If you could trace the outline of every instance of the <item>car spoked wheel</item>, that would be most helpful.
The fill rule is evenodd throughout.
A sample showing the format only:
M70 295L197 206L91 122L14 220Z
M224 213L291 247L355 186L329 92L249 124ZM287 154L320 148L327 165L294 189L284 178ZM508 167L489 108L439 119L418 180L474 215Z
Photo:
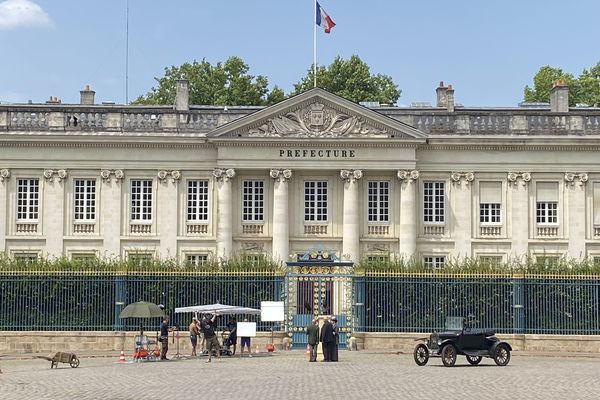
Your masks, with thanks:
M466 358L469 364L473 365L477 365L482 361L482 357L480 356L466 356Z
M420 344L415 347L413 355L414 355L414 359L415 361L418 366L423 366L427 364L429 357L429 351L427 347L423 344Z
M504 344L499 344L496 348L493 359L498 366L505 366L509 363L510 359L510 351L508 347Z
M455 347L451 344L447 344L442 350L442 361L444 366L449 367L454 366L456 361L457 356L457 352Z

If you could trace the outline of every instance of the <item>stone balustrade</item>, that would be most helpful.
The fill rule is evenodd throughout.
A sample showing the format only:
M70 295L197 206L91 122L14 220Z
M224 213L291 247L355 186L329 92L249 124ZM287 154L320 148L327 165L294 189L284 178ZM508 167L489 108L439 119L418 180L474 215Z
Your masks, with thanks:
M119 131L161 131L208 132L222 125L257 111L261 107L234 107L198 106L184 112L177 112L170 107L160 106L70 105L0 105L0 130L27 130L40 131L53 130L84 131L88 130ZM434 108L423 109L413 108L387 107L375 110L380 113L408 124L431 135L444 134L478 135L483 134L576 135L591 135L600 134L600 110L596 108L575 108L566 113L551 113L549 109L509 108L472 109L461 107L452 112Z

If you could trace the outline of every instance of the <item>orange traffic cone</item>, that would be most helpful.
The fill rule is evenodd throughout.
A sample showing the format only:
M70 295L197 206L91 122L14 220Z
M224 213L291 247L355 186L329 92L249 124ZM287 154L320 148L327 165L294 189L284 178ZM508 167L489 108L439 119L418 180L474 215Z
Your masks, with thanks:
M305 355L308 357L310 357L311 353L310 345L307 345L306 352L305 350Z
M124 352L123 349L120 353L119 360L117 361L121 362L125 362L126 361Z

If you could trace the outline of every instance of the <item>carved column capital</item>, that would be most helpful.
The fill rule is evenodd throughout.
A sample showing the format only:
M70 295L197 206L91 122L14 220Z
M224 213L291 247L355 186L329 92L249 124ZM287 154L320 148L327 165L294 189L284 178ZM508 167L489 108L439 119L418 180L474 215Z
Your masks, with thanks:
M418 170L398 170L397 173L397 178L401 181L405 182L406 183L412 183L419 179L420 174Z
M475 177L475 176L474 172L452 172L450 177L452 182L459 184L460 184L463 180L466 185L468 185L474 181Z
M123 170L118 169L114 170L106 169L101 169L100 174L101 178L105 181L110 181L111 177L111 176L117 181L124 179L124 174Z
M585 185L588 180L588 174L586 173L574 173L568 172L564 174L564 179L567 185L573 186L577 183L582 186Z
M165 184L169 176L173 181L174 182L179 181L181 177L181 173L180 170L159 170L157 174L158 179Z
M293 173L291 169L272 169L271 168L270 173L271 178L280 182L289 181L292 177Z
M342 169L344 170L340 170L340 179L341 179L347 182L351 182L359 180L363 177L363 173L362 170L350 170Z
M236 174L234 169L223 169L217 168L213 170L213 175L217 181L220 181L227 182L234 178Z
M60 169L56 170L52 169L44 169L43 174L44 178L49 181L53 179L53 178L57 178L59 182L66 178L68 174L66 169Z
M2 168L4 169L0 169L0 182L2 182L9 179L11 174L10 175L10 170L6 168Z
M517 186L519 179L524 187L525 186L531 181L531 173L527 172L518 172L520 173L512 172L508 172L507 176L507 180L511 183Z

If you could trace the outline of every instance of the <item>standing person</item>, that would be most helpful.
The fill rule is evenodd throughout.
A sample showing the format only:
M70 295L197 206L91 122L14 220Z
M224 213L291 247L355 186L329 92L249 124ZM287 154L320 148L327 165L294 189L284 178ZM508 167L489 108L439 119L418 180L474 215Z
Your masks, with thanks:
M247 348L249 357L251 358L252 357L250 343L250 337L241 337L241 342L240 346L241 348L240 357L243 357L244 347L245 345ZM243 322L248 322L247 318L246 320L245 318Z
M208 352L208 356L207 363L211 362L212 354L212 350L215 349L217 356L219 361L221 357L220 350L220 345L216 336L215 329L217 315L218 314L214 313L211 318L210 315L205 316L202 322L201 327L206 343L206 347Z
M169 317L165 316L162 321L160 328L160 335L159 339L161 343L161 351L160 360L170 360L165 356L167 355L168 347L169 332L172 332L175 328L168 326L169 321Z
M337 323L337 319L334 315L332 318L332 326L334 339L332 347L331 357L331 361L333 362L337 362L338 361L338 357L339 335L339 327Z
M333 327L328 317L324 322L320 334L320 340L323 346L324 362L330 362L332 357L332 349L334 338L333 331Z
M227 325L227 329L229 332L229 336L228 340L231 347L232 345L232 350L231 355L234 356L236 352L237 340L237 323L236 318L237 317L233 316L229 319L229 321Z
M319 341L319 334L318 321L317 319L313 319L310 324L307 328L307 340L310 352L309 362L316 362L317 354L317 348Z
M191 322L189 326L190 339L192 347L192 351L191 356L197 356L197 351L196 351L198 340L198 336L200 333L198 325L198 321L196 317L193 317Z

